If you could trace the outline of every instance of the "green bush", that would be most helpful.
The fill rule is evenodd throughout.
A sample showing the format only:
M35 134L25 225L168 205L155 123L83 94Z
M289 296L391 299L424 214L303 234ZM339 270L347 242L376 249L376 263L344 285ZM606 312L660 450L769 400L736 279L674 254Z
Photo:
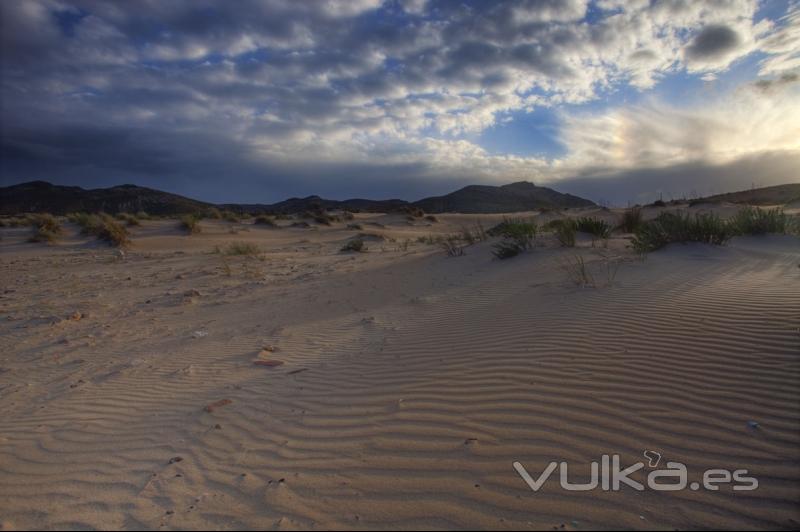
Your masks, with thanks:
M733 236L730 225L722 220L716 214L700 214L693 217L676 213L666 212L660 214L656 219L644 223L638 228L632 241L633 247L637 252L643 253L659 249L670 243L677 242L697 242L722 245Z

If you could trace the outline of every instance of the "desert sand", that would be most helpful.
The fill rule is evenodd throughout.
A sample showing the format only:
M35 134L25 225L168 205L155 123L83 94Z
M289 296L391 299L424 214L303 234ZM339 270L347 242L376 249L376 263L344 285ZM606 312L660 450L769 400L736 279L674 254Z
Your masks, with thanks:
M798 528L800 517L800 242L792 236L737 237L724 247L673 244L642 259L626 248L626 237L615 235L606 248L582 239L577 248L560 248L549 235L540 237L534 250L506 262L493 258L488 240L468 247L463 257L447 257L437 245L417 241L418 237L450 233L480 221L487 229L503 216L441 215L438 222L408 221L401 215L357 214L360 232L345 225L271 228L206 219L201 234L185 236L172 220L152 220L132 230L133 246L124 254L80 235L74 226L56 246L26 243L30 228L0 228L0 518L3 528L86 529L250 529L597 529ZM580 481L602 454L619 454L625 463L640 462L645 449L686 465L693 481L707 468L745 469L760 482L756 491L603 491L567 492L552 478L535 494L511 466L516 460L538 474L552 461L569 461ZM562 265L577 254L585 258L598 281L595 287L577 286ZM232 242L250 242L261 250L257 256L230 256L214 251ZM367 253L342 253L340 247L359 232L366 233ZM580 213L612 217L612 212L589 209Z

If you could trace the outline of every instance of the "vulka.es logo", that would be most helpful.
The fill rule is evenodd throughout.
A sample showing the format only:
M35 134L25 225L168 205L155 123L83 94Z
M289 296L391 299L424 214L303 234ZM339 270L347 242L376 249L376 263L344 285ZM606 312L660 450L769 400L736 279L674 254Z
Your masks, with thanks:
M645 485L629 477L646 466L643 462L637 462L623 469L619 455L602 455L599 463L595 461L590 464L590 480L581 484L569 481L569 467L567 462L550 462L537 478L533 477L520 462L514 462L512 466L534 492L539 490L558 468L560 487L568 491L587 491L600 488L605 491L619 491L623 485L642 492L647 488L657 491L678 491L688 489L696 491L702 488L709 491L719 491L720 485L733 484L732 489L738 491L751 491L758 488L758 479L748 476L748 470L709 469L703 472L702 482L688 482L688 469L683 463L666 461L666 468L657 469L662 457L661 453L647 450L643 453L651 470L646 475Z

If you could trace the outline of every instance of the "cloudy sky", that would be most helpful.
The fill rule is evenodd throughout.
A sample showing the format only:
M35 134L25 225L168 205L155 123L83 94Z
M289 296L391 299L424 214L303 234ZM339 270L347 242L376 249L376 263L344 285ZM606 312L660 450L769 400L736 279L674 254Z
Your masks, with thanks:
M133 182L212 201L265 202L305 195L420 198L471 183L500 184L526 179L615 204L654 198L711 193L800 180L800 3L795 1L711 0L548 0L511 2L414 0L125 1L27 0L0 2L2 48L0 178L4 185L35 179L91 187Z

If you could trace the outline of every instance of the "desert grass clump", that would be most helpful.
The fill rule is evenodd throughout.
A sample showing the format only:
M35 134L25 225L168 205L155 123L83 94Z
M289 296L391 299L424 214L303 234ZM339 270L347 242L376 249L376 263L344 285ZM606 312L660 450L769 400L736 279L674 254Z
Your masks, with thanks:
M56 234L61 233L62 229L61 225L57 218L51 214L46 213L30 215L29 219L30 225L34 226L35 228L44 230Z
M141 223L137 216L132 214L122 212L124 213L119 213L115 216L120 222L124 222L127 226L131 227L136 226L140 226Z
M260 251L258 247L254 244L246 242L233 242L221 251L224 255L233 256L253 256L258 255Z
M512 219L506 218L499 224L484 232L491 236L500 236L504 239L493 246L493 252L494 256L500 259L505 259L513 257L531 248L538 233L538 227L535 222L518 219Z
M28 242L35 243L43 243L52 244L56 242L60 236L60 233L53 232L48 230L44 228L37 228L32 235L28 238Z
M574 257L563 260L561 264L562 268L567 274L568 277L573 284L582 288L591 287L595 287L596 285L594 278L587 265L583 257L579 255L572 256Z
M608 239L611 233L611 226L603 220L591 217L581 217L576 220L575 225L577 231L587 233L598 239Z
M501 260L508 259L519 255L526 249L517 242L513 240L503 240L493 246L492 254L497 258Z
M409 218L413 219L416 218L424 218L425 214L424 210L418 207L413 206L409 205L404 205L400 210L400 212L407 214Z
M598 274L605 273L605 279L602 284L598 283L588 264L582 256L575 255L561 261L561 268L565 272L572 283L582 288L598 288L611 286L616 278L621 262L618 258L604 257L602 261L602 268Z
M792 232L794 228L791 217L780 208L772 209L763 209L748 206L742 209L728 221L731 231L735 235L753 235L776 234L786 234Z
M458 235L449 235L437 241L448 257L459 257L465 255L465 247Z
M553 232L560 245L563 247L574 247L576 242L577 225L574 219L565 218L550 221L547 225L547 228Z
M436 223L439 221L437 217L436 216L432 214L429 214L424 217L425 219L426 220L432 223Z
M618 228L626 233L635 233L643 222L642 211L641 207L636 206L627 209L623 212Z
M341 249L341 252L367 252L367 247L363 239L357 238L347 242Z
M636 232L632 241L633 249L640 253L644 253L657 250L670 243L679 242L695 242L722 245L728 241L733 234L730 225L722 220L716 214L698 214L693 217L678 213L664 212L653 220L642 224Z
M351 221L355 219L355 215L351 212L347 210L343 210L341 214L341 219L342 219L346 221Z
M98 215L90 215L90 221L88 227L88 234L93 234L99 239L115 247L123 248L130 245L130 236L126 228L118 221L108 214L102 214Z
M29 242L41 242L51 244L55 242L62 234L62 228L60 222L52 215L47 213L33 215L28 218L29 222L34 228L34 233L28 239Z
M233 223L237 223L240 222L241 218L235 211L225 210L220 213L221 218L226 221Z
M204 218L211 219L219 220L223 218L222 212L218 208L214 207L210 207L203 212L202 215Z
M202 230L200 223L200 218L196 215L191 214L182 216L179 222L179 228L186 232L188 235L199 234Z
M270 227L276 227L277 225L273 217L266 215L259 215L254 218L254 225L262 225Z
M100 215L80 212L68 215L68 219L72 222L78 225L81 229L81 234L97 236L99 230L103 223L103 220Z
M320 210L320 211L310 213L310 218L314 220L315 223L322 225L330 226L334 222L340 221L339 217L330 214L324 211Z

